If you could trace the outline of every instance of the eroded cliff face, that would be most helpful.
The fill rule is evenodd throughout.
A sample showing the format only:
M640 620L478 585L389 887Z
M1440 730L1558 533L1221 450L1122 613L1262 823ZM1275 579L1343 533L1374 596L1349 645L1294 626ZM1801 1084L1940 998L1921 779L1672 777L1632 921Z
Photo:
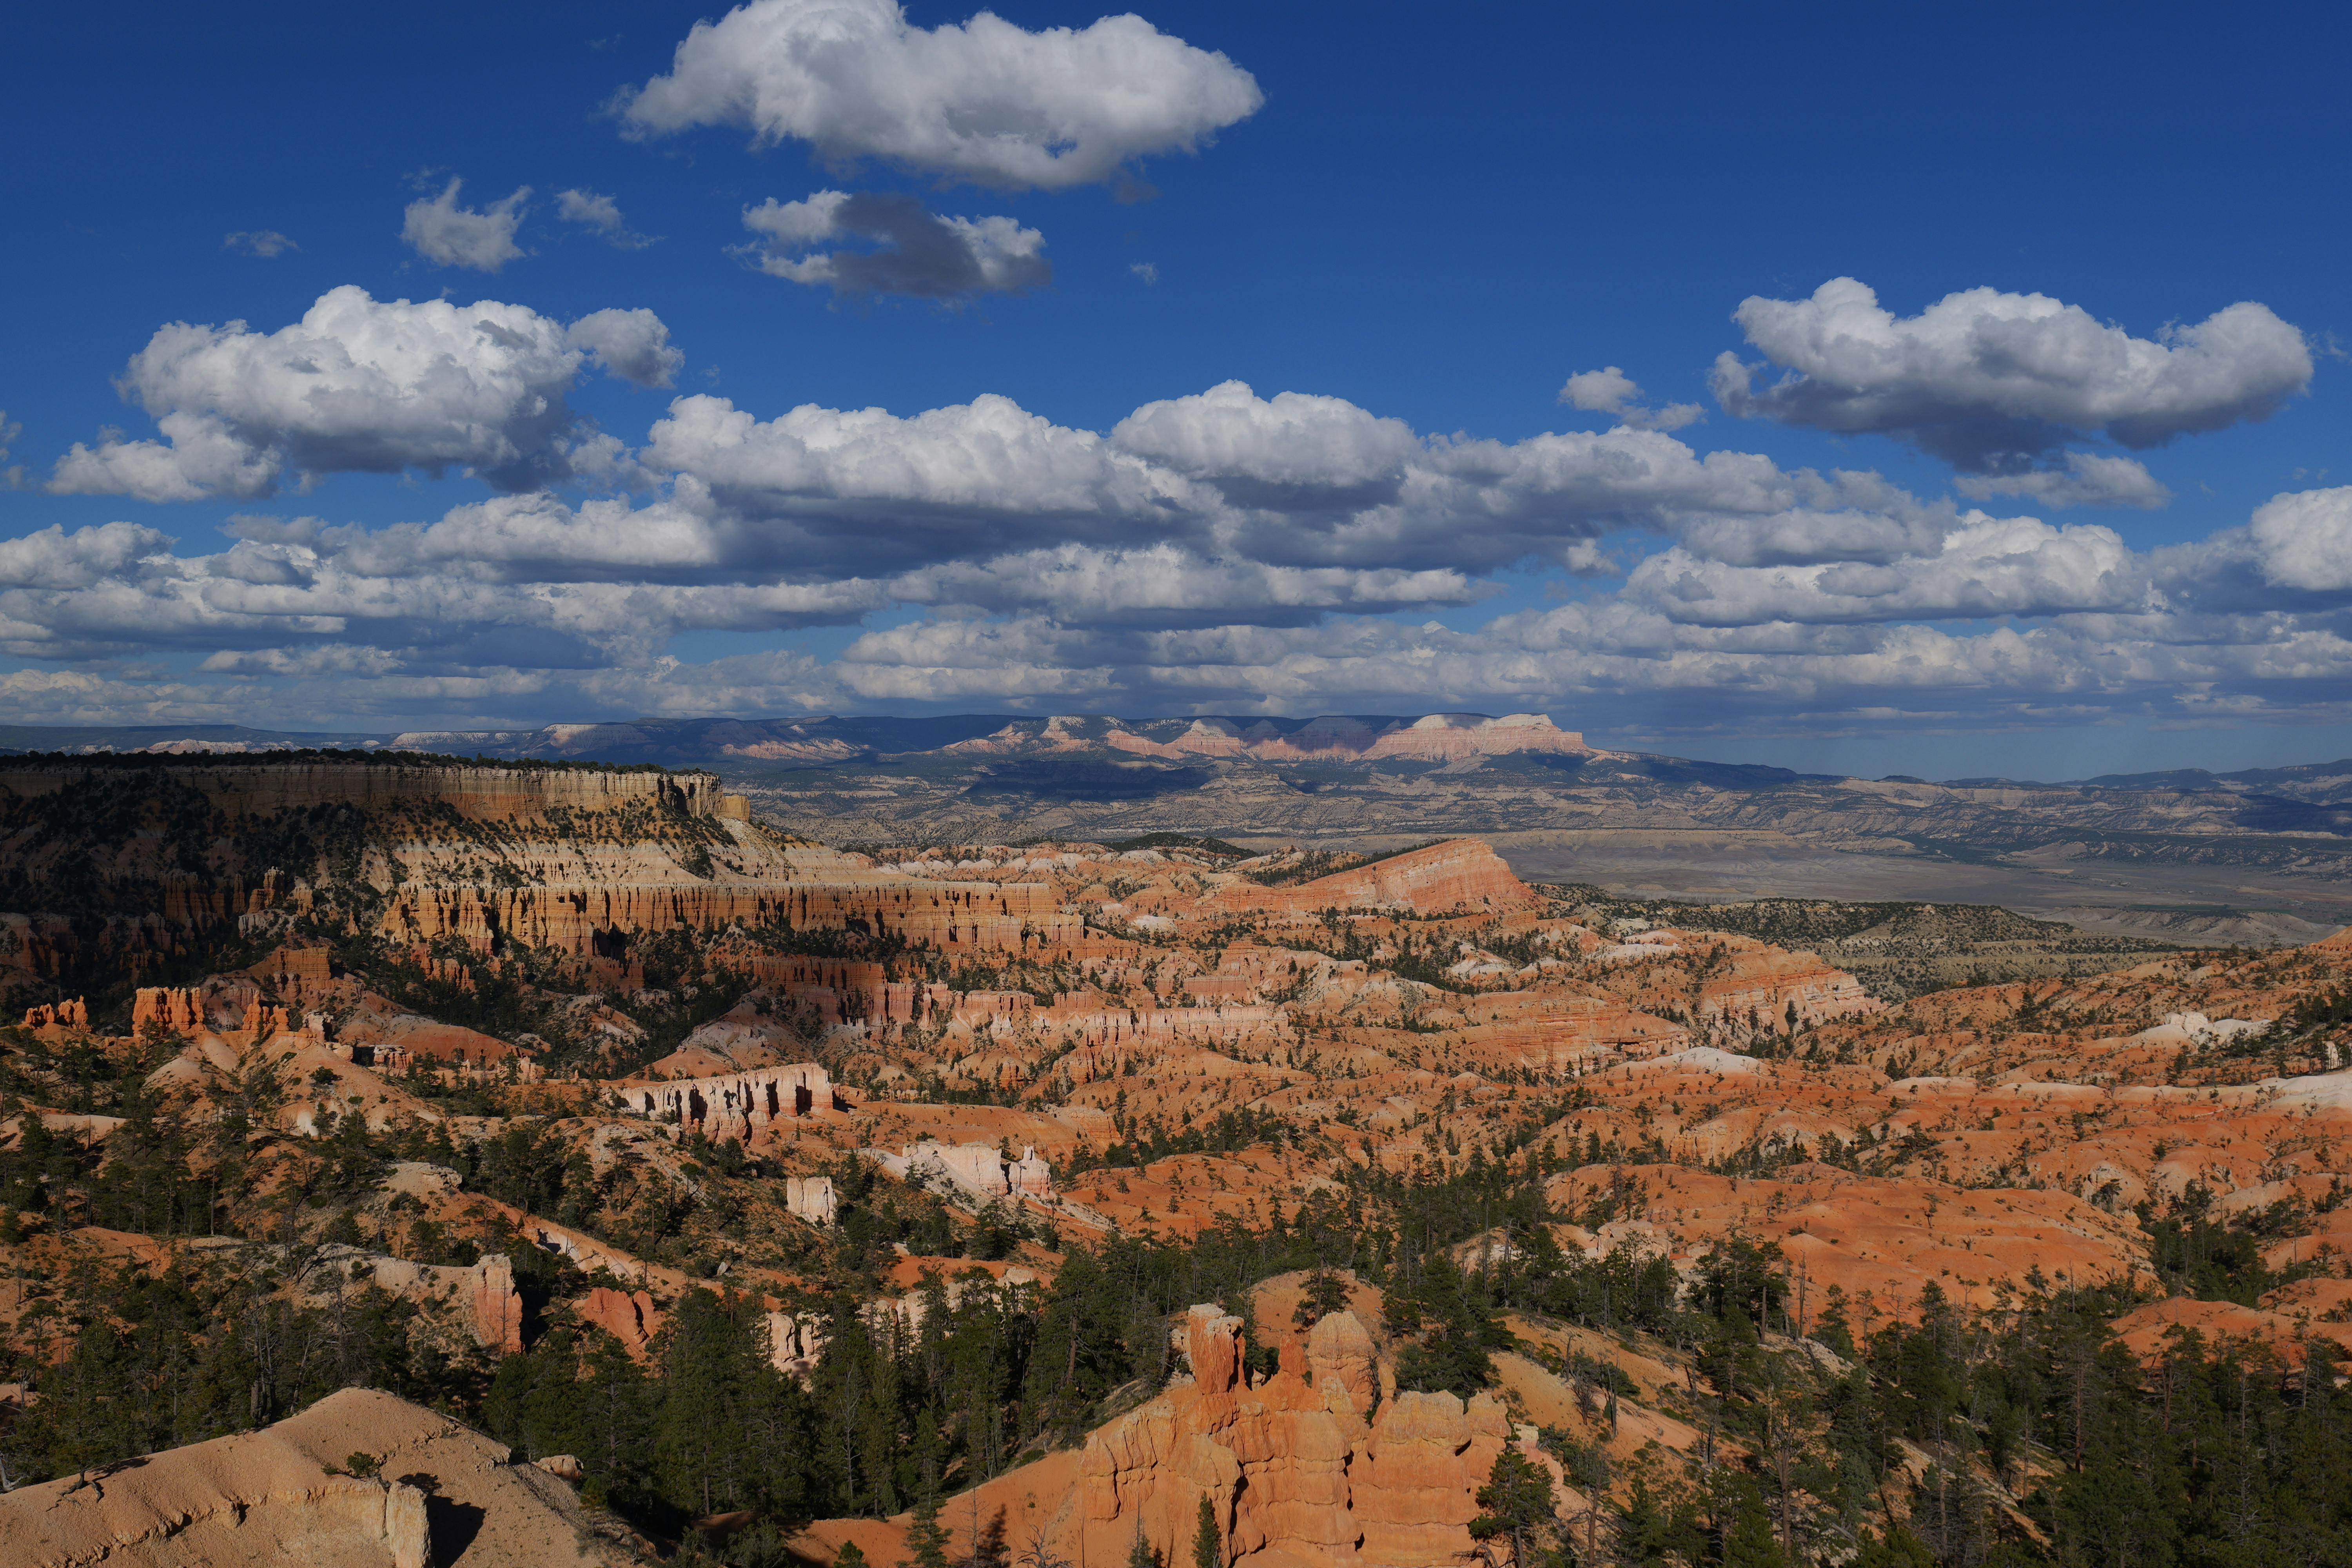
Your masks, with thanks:
M386 902L381 933L397 941L427 942L449 935L484 952L504 942L582 954L593 952L599 934L719 929L734 924L836 930L854 926L944 952L1024 952L1063 941L1082 923L1061 915L1053 889L1041 884L987 885L920 881L824 852L803 853L773 846L751 824L723 823L732 847L711 854L708 869L700 872L653 844L581 845L522 858L515 870L524 885L487 885L460 879L448 847L423 844L404 847L401 858L409 874Z
M1139 1533L1167 1563L1187 1560L1202 1498L1216 1512L1226 1563L1269 1568L1423 1568L1471 1560L1475 1495L1510 1434L1502 1405L1483 1393L1465 1403L1454 1394L1401 1394L1374 1407L1377 1376L1370 1334L1350 1311L1329 1314L1306 1338L1284 1342L1277 1372L1246 1387L1239 1366L1240 1320L1198 1305L1184 1321L1193 1378L1092 1435L1082 1456L1079 1519L1075 1533L1086 1561L1120 1561Z
M312 921L417 945L452 937L483 952L511 944L587 956L611 937L736 925L863 930L945 952L1015 952L1065 939L1077 929L1045 885L932 884L760 826L712 774L381 761L190 763L163 761L50 763L0 770L0 905L24 910L27 931L50 910L64 918L50 940L16 942L28 976L58 976L105 955L181 954L234 933L255 934Z

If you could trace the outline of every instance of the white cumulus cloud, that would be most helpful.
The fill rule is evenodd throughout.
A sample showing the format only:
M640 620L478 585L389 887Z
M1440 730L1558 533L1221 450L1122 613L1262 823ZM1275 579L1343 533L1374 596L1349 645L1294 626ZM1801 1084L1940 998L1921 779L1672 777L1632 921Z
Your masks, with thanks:
M1695 423L1704 416L1704 410L1698 404L1674 404L1654 410L1640 403L1641 388L1616 365L1581 373L1570 376L1559 395L1559 402L1583 411L1609 413L1629 428L1673 431Z
M2352 587L2352 486L2279 494L2252 512L2249 530L2263 578L2271 584L2294 589L2335 593Z
M993 395L903 418L880 409L835 410L807 405L766 422L709 395L680 397L653 429L642 458L648 468L685 475L689 486L762 533L774 547L824 569L845 563L898 568L1066 542L1133 543L1139 535L1196 533L1214 495L1200 496L1183 479L1117 449L1095 433L1059 426Z
M643 387L670 387L684 361L683 353L670 344L667 328L650 309L608 309L593 312L570 324L565 340L575 349L583 350L605 372Z
M1643 561L1627 579L1625 596L1679 622L1742 627L1777 621L1812 623L2053 615L2145 607L2149 600L2146 572L2118 535L2101 526L2053 528L2032 518L1995 519L1976 512L1946 535L1936 552L1880 563L1852 561L1800 565L1738 566L1671 549Z
M663 325L648 310L597 312L569 328L524 306L496 302L379 301L353 285L323 294L296 324L265 334L245 325L165 325L129 363L119 386L155 418L163 441L108 438L92 447L78 442L58 464L49 489L61 493L123 494L155 501L269 495L289 475L307 479L333 472L472 468L499 489L522 489L567 476L572 466L566 441L577 420L563 400L587 357L641 384L665 384L679 363Z
M698 22L677 49L671 70L625 97L619 106L625 129L639 135L720 123L749 127L764 142L800 139L836 163L873 158L921 173L1003 188L1064 188L1111 180L1136 158L1196 148L1215 132L1254 113L1264 99L1252 76L1225 58L1163 34L1134 14L1105 17L1084 28L1024 29L989 12L929 30L910 25L897 0L751 0L716 22Z
M121 574L147 556L168 552L173 540L159 531L126 522L118 521L66 531L60 524L0 542L0 586L14 588L64 589L88 587L104 578Z
M1971 499L1984 500L2004 496L2020 497L2047 508L2090 506L2155 509L2168 505L2172 493L2137 459L2070 450L2054 457L2047 466L1995 474L1960 474L1954 488Z
M1539 436L1515 443L1429 437L1339 398L1289 393L1264 398L1238 381L1139 408L1105 437L1054 425L996 395L911 416L805 406L766 422L717 396L678 398L639 456L646 471L670 474L677 488L816 565L860 558L892 570L1063 543L1133 546L1157 542L1276 566L1486 573L1533 558L1589 573L1606 564L1593 542L1614 527L1715 532L1727 550L1732 524L1769 529L1779 542L1748 546L1787 560L1809 530L1936 540L1949 519L1874 475L1790 473L1757 454L1700 453L1665 433L1623 429Z
M802 201L780 204L772 198L743 212L744 226L763 237L747 248L761 272L807 285L824 284L840 295L893 294L947 300L1045 287L1052 280L1052 266L1043 258L1044 235L1001 215L973 218L935 216L918 198L906 195L821 191ZM870 242L877 248L859 250L840 247L847 241Z
M1243 619L1254 624L1284 625L1318 621L1331 613L1363 614L1475 603L1486 595L1483 586L1457 571L1411 572L1386 568L1295 568L1230 558L1211 558L1180 546L1161 544L1129 550L1067 545L923 569L891 581L887 589L900 602L951 605L999 614L1020 612L1050 616L1062 625L1214 626Z
M614 197L575 187L557 193L558 216L565 222L580 225L592 230L617 249L640 250L658 242L659 237L631 232Z
M676 374L675 352L650 313L605 311L566 326L513 306L380 305L355 290L284 332L169 328L124 379L165 426L217 439L210 458L174 440L110 443L74 459L203 490L201 458L281 481L342 464L487 448L495 430L548 464L626 464L639 482L629 498L579 500L524 489L390 527L240 514L227 549L178 554L165 534L122 521L0 541L0 654L78 666L71 676L0 676L0 692L27 714L352 720L368 712L467 721L527 716L1022 704L1122 710L1544 710L1591 731L1801 733L1909 724L2081 725L2117 717L2352 719L2352 650L2335 596L2352 592L2352 488L2286 494L2209 538L2138 553L2115 530L1994 515L1908 494L1874 473L1787 471L1758 454L1700 450L1660 430L1570 431L1508 442L1430 435L1339 398L1224 384L1143 405L1108 434L1057 425L998 396L910 415L803 406L766 419L714 395L677 396L636 454L576 426L517 426L527 394L557 402L591 359L647 383ZM884 611L833 658L774 649L695 664L675 651L680 634L852 626ZM1528 559L1588 575L1562 603L1466 618ZM197 679L157 679L163 655L201 663Z
M414 201L405 207L402 240L425 258L437 264L497 273L508 263L525 255L515 237L531 188L526 184L486 209L467 208L457 205L462 181L454 177L438 196Z
M1423 453L1423 442L1402 420L1380 417L1341 398L1286 392L1261 400L1245 383L1230 380L1198 395L1145 404L1118 424L1109 435L1114 445L1190 476L1212 480L1245 505L1264 498L1393 497L1410 461Z
M1727 412L1843 433L1882 433L1918 446L1967 471L1995 474L2028 470L2069 441L2101 436L2136 449L2269 416L2309 384L2314 363L2303 334L2259 302L2233 303L2200 322L2141 339L2053 298L1980 288L1951 294L1913 317L1898 318L1880 305L1873 289L1840 277L1801 301L1749 297L1733 315L1751 344L1786 374L1759 387L1759 366L1727 351L1716 363L1712 389Z

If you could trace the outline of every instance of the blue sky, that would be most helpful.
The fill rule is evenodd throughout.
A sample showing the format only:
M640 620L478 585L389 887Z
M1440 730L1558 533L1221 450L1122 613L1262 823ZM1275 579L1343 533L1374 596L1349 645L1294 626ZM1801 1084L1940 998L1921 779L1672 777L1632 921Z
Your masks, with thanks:
M0 103L19 189L6 259L18 304L1 322L0 713L25 721L197 721L387 730L674 712L1540 710L1620 744L1853 771L2058 775L2146 765L2252 765L2351 751L2352 468L2341 451L2346 307L2341 12L2081 7L1520 8L1153 6L1114 23L1094 8L761 2L736 13L662 5L476 7L57 10L18 26Z

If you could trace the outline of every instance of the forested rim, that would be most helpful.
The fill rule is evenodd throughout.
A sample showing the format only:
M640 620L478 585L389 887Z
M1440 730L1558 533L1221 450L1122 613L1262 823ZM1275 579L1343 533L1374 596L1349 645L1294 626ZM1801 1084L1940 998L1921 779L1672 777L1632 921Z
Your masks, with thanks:
M810 1518L937 1511L947 1496L1062 1445L1154 1393L1174 1372L1167 1319L1197 1301L1240 1312L1251 1284L1283 1271L1349 1268L1382 1288L1401 1388L1472 1393L1494 1384L1507 1313L1602 1331L1695 1373L1687 1391L1652 1395L1703 1434L1686 1462L1654 1451L1616 1472L1602 1449L1563 1430L1543 1435L1573 1479L1620 1500L1597 1514L1553 1521L1523 1475L1496 1476L1481 1528L1520 1534L1528 1563L1759 1568L1821 1563L2235 1568L2352 1563L2352 1405L2326 1344L2312 1344L2309 1376L2267 1355L2186 1341L2145 1366L2112 1337L2126 1290L2041 1291L2005 1311L1969 1315L1930 1289L1916 1325L1873 1321L1834 1293L1809 1307L1812 1350L1793 1342L1790 1278L1776 1248L1735 1235L1714 1247L1686 1283L1657 1258L1562 1255L1547 1226L1604 1216L1549 1211L1531 1162L1475 1160L1451 1175L1370 1173L1255 1230L1230 1224L1181 1247L1128 1237L1071 1253L1051 1287L971 1288L952 1306L937 1280L919 1333L860 1313L897 1239L926 1251L1005 1257L1023 1237L1018 1221L991 1210L976 1228L854 1164L840 1170L844 1212L822 1263L835 1288L790 1305L825 1319L829 1339L806 1387L770 1365L763 1306L715 1282L685 1296L644 1366L559 1305L595 1282L519 1238L505 1239L529 1309L530 1350L498 1359L431 1332L413 1304L339 1280L331 1242L361 1239L352 1207L397 1156L453 1163L470 1189L612 1231L594 1177L530 1125L463 1146L440 1134L372 1135L352 1122L310 1149L281 1202L239 1215L248 1242L160 1277L87 1261L65 1279L33 1282L26 1326L55 1336L62 1359L16 1349L1 1373L35 1390L0 1439L10 1487L269 1423L341 1386L378 1386L471 1422L529 1458L570 1452L584 1464L584 1497L680 1548L680 1562L782 1568L786 1535ZM236 1106L212 1142L136 1103L102 1167L69 1139L31 1135L0 1160L0 1229L91 1223L182 1237L221 1229L252 1118ZM2159 1223L2155 1264L2175 1289L2242 1300L2273 1285L2257 1247L2199 1213ZM1612 1363L1527 1347L1573 1385L1596 1430L1635 1389ZM774 1171L731 1144L688 1144L721 1205L773 1185ZM420 1261L472 1262L478 1247L413 1222L404 1239ZM736 1509L758 1513L755 1528L706 1542L690 1521ZM1481 1234L1508 1241L1457 1266L1452 1248ZM917 1568L945 1568L938 1540L919 1531ZM1270 1371L1275 1347L1245 1341L1245 1363ZM298 1281L329 1299L310 1308L283 1299ZM1335 1305L1335 1280L1311 1279L1309 1296ZM1892 1499L1907 1499L1908 1529L1889 1525Z

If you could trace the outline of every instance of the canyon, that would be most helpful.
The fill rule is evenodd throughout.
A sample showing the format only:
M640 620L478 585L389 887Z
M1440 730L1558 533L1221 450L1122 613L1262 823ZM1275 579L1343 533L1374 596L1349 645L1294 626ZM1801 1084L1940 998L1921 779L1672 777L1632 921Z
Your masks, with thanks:
M1559 1539L1617 1529L1652 1497L1769 1495L1784 1536L1830 1542L1849 1506L1877 1533L1932 1528L1930 1474L1967 1466L1980 1526L2026 1546L2055 1539L2027 1501L2071 1484L2047 1454L1999 1469L1969 1445L1889 1448L1863 1491L1780 1478L1757 1379L1803 1390L1807 1443L1832 1444L1836 1391L1896 1376L1908 1336L2006 1334L2072 1312L2151 1378L2214 1345L2303 1378L2352 1338L2352 939L2215 950L2103 937L2010 979L1845 968L1788 933L1819 929L1858 953L1895 919L1869 909L1632 900L1590 885L1531 882L1487 841L1254 846L1171 828L1126 844L1073 837L827 848L709 773L258 757L47 759L0 774L0 876L20 944L0 1054L0 1338L10 1358L0 1454L67 1468L0 1498L8 1561L81 1563L108 1531L134 1562L175 1563L243 1517L270 1550L406 1563L435 1498L582 1534L582 1552L787 1551L820 1563L977 1556L997 1537L1066 1563L1190 1558L1206 1516L1220 1568L1465 1568L1497 1551L1483 1491L1515 1465L1548 1481ZM99 1488L88 1389L175 1291L215 1304L179 1330L179 1355L219 1356L297 1322L341 1365L357 1321L399 1352L373 1373L457 1411L249 1374L208 1435ZM1598 757L1549 724L1447 722L1281 732L1285 746L1447 746L1443 766L1516 752ZM382 1442L502 1456L460 1489L352 1472L331 1434L381 1427ZM718 1403L634 1447L564 1389L657 1408L705 1387ZM833 1444L760 1438L791 1486L678 1456L750 1441L777 1410ZM2053 943L2082 933L1931 909L1903 928ZM1094 745L1072 725L947 744ZM1207 748L1254 741L1213 726L1150 742Z

